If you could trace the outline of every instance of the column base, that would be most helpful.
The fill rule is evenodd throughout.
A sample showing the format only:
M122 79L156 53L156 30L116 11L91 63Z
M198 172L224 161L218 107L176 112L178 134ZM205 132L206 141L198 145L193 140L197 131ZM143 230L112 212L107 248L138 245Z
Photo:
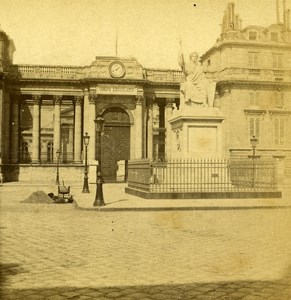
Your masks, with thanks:
M40 160L32 160L31 163L34 164L40 164Z

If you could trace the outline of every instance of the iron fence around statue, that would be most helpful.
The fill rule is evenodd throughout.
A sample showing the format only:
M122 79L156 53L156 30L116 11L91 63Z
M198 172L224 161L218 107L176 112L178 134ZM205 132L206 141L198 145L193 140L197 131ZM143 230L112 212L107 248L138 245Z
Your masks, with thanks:
M163 161L153 161L147 160L131 161L129 163L128 186L152 192L203 192L258 191L277 191L277 166L275 160L257 159L233 159L229 160L217 159L191 159Z

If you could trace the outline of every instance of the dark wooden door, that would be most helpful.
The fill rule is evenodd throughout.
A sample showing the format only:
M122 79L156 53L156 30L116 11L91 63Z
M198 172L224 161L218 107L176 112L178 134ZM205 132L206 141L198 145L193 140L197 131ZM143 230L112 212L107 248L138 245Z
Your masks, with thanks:
M122 109L118 107L111 107L106 110L102 115L105 121L105 129L101 139L101 171L105 182L115 182L117 179L117 173L118 161L126 161L130 159L130 122L128 114Z
M130 157L130 126L105 126L104 134L102 137L101 156L102 154L101 161L102 161L101 168L102 175L105 182L114 182L116 181L118 161L122 160L127 161Z

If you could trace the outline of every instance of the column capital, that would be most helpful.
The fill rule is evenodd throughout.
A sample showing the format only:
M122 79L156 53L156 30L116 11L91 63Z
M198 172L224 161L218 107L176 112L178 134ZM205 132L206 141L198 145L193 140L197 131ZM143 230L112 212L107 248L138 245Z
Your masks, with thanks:
M32 95L33 104L35 105L39 105L41 101L41 95Z
M62 97L63 96L57 95L53 95L54 105L61 105Z
M81 96L74 96L75 105L78 106L76 105L81 105L82 103L82 101L83 97Z
M97 100L98 95L96 94L89 94L89 103L94 104Z
M15 105L15 103L18 104L19 103L21 94L18 92L12 92L11 95L12 101Z
M149 96L151 97L146 97L146 102L148 107L152 107L155 99L155 96Z
M173 105L175 101L175 99L171 98L166 98L166 108L173 108Z
M140 95L139 95L137 96L136 97L136 105L142 105L144 100L144 97Z

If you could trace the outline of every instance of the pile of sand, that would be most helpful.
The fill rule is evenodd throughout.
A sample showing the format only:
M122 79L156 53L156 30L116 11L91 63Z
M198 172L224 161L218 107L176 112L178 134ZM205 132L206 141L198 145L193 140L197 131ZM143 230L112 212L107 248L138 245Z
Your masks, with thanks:
M22 203L36 203L51 204L56 202L43 191L37 191L35 192L34 192L24 200L23 199Z

